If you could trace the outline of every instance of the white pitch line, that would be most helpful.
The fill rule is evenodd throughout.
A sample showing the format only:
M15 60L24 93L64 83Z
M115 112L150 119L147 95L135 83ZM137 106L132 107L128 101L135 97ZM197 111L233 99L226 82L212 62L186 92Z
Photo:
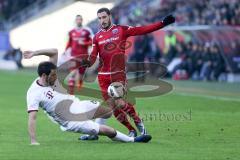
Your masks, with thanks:
M199 97L211 99L217 100L228 101L233 101L240 102L240 99L236 98L225 97L221 96L216 96L206 95L200 94L186 93L176 93L175 91L174 95L175 94L183 96L186 96Z

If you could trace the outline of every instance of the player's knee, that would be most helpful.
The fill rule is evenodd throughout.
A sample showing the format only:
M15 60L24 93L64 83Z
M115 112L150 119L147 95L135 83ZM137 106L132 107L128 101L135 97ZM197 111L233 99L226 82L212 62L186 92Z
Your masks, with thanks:
M88 122L90 123L86 123L81 126L81 132L85 134L93 135L97 135L99 133L100 129L98 124L95 124L91 122L92 123Z
M99 134L107 136L110 138L113 138L116 134L115 130L112 128L105 125L100 125Z

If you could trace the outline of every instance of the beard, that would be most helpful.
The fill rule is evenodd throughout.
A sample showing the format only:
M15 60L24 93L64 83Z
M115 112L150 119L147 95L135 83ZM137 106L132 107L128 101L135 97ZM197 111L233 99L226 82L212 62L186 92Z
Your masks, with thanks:
M107 23L102 23L102 28L106 30L107 29L110 27L111 23L109 22Z
M47 78L46 81L48 86L54 86L55 84L56 79L55 81L54 79L54 81Z

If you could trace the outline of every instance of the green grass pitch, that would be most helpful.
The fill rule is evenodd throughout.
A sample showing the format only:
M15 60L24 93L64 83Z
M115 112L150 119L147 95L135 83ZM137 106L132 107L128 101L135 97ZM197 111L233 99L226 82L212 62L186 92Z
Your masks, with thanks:
M38 114L37 121L37 136L40 146L30 146L27 130L26 93L29 86L36 77L36 73L33 71L24 71L12 72L0 71L0 156L0 160L89 160L108 160L117 159L121 160L125 159L144 160L211 160L240 160L240 84L213 83L188 81L180 82L168 81L174 85L173 91L167 94L162 96L143 99L137 99L137 110L145 121L146 128L153 138L151 142L147 144L139 144L114 142L102 136L98 141L86 142L78 141L79 134L60 131L59 127L51 122L41 110ZM108 125L112 126L125 133L128 131L122 126L113 117L108 121Z

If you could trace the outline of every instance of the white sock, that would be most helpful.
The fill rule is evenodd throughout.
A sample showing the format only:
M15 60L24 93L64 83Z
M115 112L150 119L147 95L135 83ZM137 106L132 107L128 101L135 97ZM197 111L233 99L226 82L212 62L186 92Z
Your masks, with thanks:
M107 120L108 119L101 118L97 118L96 117L95 122L101 125L105 125Z
M113 138L112 139L112 140L126 142L134 142L134 138L132 137L130 137L118 131L116 131L117 133L115 137Z

